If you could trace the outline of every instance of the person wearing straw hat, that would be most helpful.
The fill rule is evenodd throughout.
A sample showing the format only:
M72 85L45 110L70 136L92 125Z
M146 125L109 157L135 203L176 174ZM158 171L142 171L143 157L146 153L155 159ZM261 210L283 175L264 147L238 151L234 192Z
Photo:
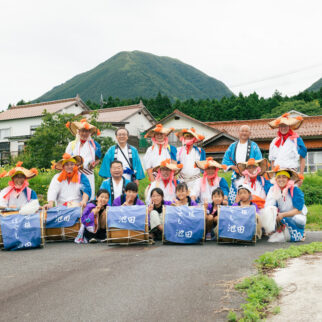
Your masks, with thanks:
M191 190L195 183L200 177L201 172L199 168L194 167L195 161L202 161L206 160L206 155L205 151L201 148L196 146L196 144L204 140L205 136L198 134L194 128L190 129L183 129L177 132L176 134L179 139L182 143L182 147L179 148L177 154L177 162L183 164L183 168L178 177L178 181L187 183L189 189Z
M231 183L231 187L229 193L229 200L232 204L236 201L238 186L243 185L247 185L251 191L252 197L252 202L256 204L260 210L264 207L266 197L269 190L272 185L269 180L265 179L264 176L265 172L268 170L269 164L267 159L256 160L252 158L245 162L240 162L237 166L242 176L237 179L234 179Z
M168 136L175 128L166 128L161 124L157 124L156 127L150 130L146 133L145 138L152 138L153 145L147 149L146 153L144 157L144 163L150 182L152 182L155 180L155 176L153 173L153 169L160 165L163 160L170 159L176 161L177 149L173 146L168 144Z
M22 166L23 162L19 161L14 168L13 168L8 172L4 171L0 174L0 178L11 177L11 181L8 182L8 187L4 188L0 193L0 207L5 208L19 209L19 214L27 215L34 214L39 208L39 203L36 192L29 188L29 184L28 180L36 176L38 173L37 169L33 168L29 170L23 167Z
M91 199L95 198L95 178L93 170L100 160L101 156L101 147L99 143L93 140L92 135L100 135L100 131L95 126L88 123L86 119L83 119L78 122L67 122L66 126L70 131L76 138L75 140L70 142L67 147L65 152L71 155L78 155L82 157L84 161L83 166L80 170L80 172L86 175L90 183L92 192Z
M279 165L280 167L284 167L291 168L297 170L300 163L300 174L303 175L305 166L305 159L307 154L307 150L304 143L302 138L295 132L293 130L299 129L304 119L300 116L295 117L291 117L289 113L285 113L280 117L268 123L272 129L278 129L277 136L278 137L274 138L270 145L269 152L269 159L272 164L272 168L275 165ZM298 184L301 185L303 181L299 180Z
M176 176L182 169L182 164L178 164L170 159L163 160L157 167L152 170L157 173L156 179L151 184L147 192L146 204L150 204L151 192L154 188L159 188L163 190L164 194L164 200L171 201L176 201L176 187L177 183Z
M306 223L307 207L305 206L304 195L302 191L294 184L299 180L301 180L301 175L297 174L293 169L279 167L278 165L271 171L267 171L267 175L271 178L274 184L270 189L266 199L264 210L260 217L261 223L267 234L271 234L268 241L270 242L274 242L293 241L291 242L303 241L305 238L304 228ZM271 233L275 231L272 235Z
M110 171L110 165L112 161L117 160L121 161L123 166L123 174L124 178L135 183L139 186L139 180L145 178L145 176L139 156L138 152L136 148L128 144L129 133L126 128L118 128L115 132L117 143L116 145L110 147L106 153L102 162L101 169L100 167L99 175L104 178L107 178L111 176Z
M48 203L44 207L48 209L54 207L55 202L57 206L67 206L76 207L80 206L84 208L92 193L90 183L86 175L80 172L79 170L83 163L83 160L81 156L71 156L70 154L64 153L63 158L56 163L53 160L52 168L61 172L56 174L52 179L48 189L47 196Z
M199 161L195 162L195 166L202 170L204 170L203 177L199 178L195 183L193 188L191 192L191 198L195 201L197 201L202 204L207 203L207 204L212 202L212 191L219 187L223 190L224 196L224 204L228 204L228 195L229 189L227 181L223 178L218 176L219 169L226 169L227 167L215 161L212 157L208 157L205 161Z

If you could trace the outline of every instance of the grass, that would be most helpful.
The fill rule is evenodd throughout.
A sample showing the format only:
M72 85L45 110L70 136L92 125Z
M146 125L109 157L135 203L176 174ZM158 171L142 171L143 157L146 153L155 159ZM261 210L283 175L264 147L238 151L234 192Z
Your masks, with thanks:
M308 211L306 227L305 228L306 230L317 231L321 231L322 229L322 205L320 204L316 204L308 207Z
M314 242L309 244L298 246L294 246L284 249L278 249L272 252L268 252L262 255L255 261L258 270L258 274L244 279L242 282L235 285L236 289L246 294L246 303L241 305L242 315L239 319L235 312L230 311L227 317L227 321L259 321L266 317L269 312L268 310L269 306L277 297L279 295L280 289L272 278L268 277L265 273L277 267L284 267L287 259L301 256L305 254L312 254L316 252L322 252L322 242ZM270 313L277 314L281 311L278 306L273 308Z
M255 262L259 271L261 272L269 270L280 267L285 267L285 263L287 259L291 258L298 257L305 254L312 254L316 252L322 252L322 242L313 242L313 243L296 246L291 246L285 249L278 249L272 252L265 253L258 258Z

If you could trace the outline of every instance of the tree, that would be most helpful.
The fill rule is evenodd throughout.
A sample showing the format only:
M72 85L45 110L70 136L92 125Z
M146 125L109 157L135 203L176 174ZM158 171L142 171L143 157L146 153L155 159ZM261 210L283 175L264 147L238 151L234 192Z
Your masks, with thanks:
M66 127L65 125L68 121L71 122L79 120L83 117L81 116L75 116L71 114L52 114L44 111L41 125L36 129L35 133L27 142L25 152L21 155L19 155L19 159L24 162L25 167L50 168L52 160L60 160L69 142L75 138ZM107 128L111 128L111 124L104 124L96 122L97 116L97 112L93 112L88 122L98 127L101 131ZM104 138L94 137L102 146L102 150L105 151L114 143L110 137Z

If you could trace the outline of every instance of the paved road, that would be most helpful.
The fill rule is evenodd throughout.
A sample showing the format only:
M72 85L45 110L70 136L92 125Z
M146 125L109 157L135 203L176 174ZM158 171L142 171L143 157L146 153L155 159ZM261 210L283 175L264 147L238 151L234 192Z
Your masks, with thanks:
M76 245L72 243L57 243L49 244L43 249L15 252L0 252L0 321L177 321L224 321L227 313L214 313L223 306L238 307L242 300L240 296L231 299L230 303L222 303L221 299L224 294L224 287L221 282L237 279L255 272L253 261L264 252L283 247L287 247L291 244L270 244L265 241L259 241L256 246L218 245L214 242L209 242L204 245L185 246L156 244L152 246L110 247L105 244L87 245ZM308 234L306 243L318 240L322 242L322 232Z

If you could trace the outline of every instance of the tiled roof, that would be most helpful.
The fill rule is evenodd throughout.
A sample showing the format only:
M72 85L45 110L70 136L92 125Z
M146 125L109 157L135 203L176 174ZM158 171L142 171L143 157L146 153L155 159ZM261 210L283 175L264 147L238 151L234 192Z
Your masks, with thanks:
M50 113L55 113L76 103L82 102L82 106L87 106L77 97L75 98L63 99L59 100L39 103L22 105L14 106L9 109L4 111L5 112L0 113L0 121L16 119L36 117L41 116L44 110Z
M173 116L178 115L186 118L198 123L203 126L210 128L213 128L215 132L217 130L211 126L209 126L207 122L203 122L196 119L184 113L177 109L175 109L172 113L168 115L159 121L158 122L158 123L163 124L168 120L172 118ZM145 130L146 132L153 128L155 126L153 126L146 130Z
M97 121L100 122L121 122L137 112L142 109L142 107L139 103L135 105L125 106L109 108L100 109L96 110L98 113L98 117ZM81 114L85 115L91 113L89 112L84 112Z
M100 109L96 110L98 112L98 116L97 121L100 122L106 122L110 123L117 122L123 122L131 116L135 114L140 111L141 111L150 119L152 123L154 123L154 119L150 113L145 107L141 101L139 104L109 108ZM89 115L87 114L91 113L86 111L81 114L85 115Z
M268 126L268 122L274 119L270 119L243 120L226 121L210 122L205 122L207 125L212 127L217 130L228 134L234 137L238 138L239 134L239 128L243 125L248 125L251 129L251 139L255 140L259 140L272 139L277 136L277 129L273 130ZM302 137L317 136L322 136L322 115L317 116L313 116L303 117L304 120L300 128L295 131Z

